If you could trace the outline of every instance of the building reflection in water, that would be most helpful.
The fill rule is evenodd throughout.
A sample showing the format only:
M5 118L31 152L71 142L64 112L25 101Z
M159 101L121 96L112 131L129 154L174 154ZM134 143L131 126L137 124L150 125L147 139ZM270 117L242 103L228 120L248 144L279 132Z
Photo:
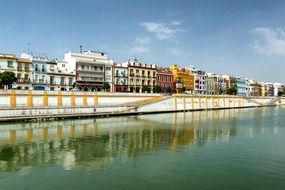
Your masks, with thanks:
M184 149L188 150L193 147L202 145L211 140L227 140L232 136L236 135L238 131L237 127L221 121L231 121L246 116L254 118L256 113L249 113L239 110L221 110L219 111L189 112L167 114L147 115L97 119L71 120L35 123L7 124L2 124L0 131L0 171L20 170L22 168L29 166L36 167L45 164L57 164L68 170L80 169L93 170L102 169L111 163L114 157L121 156L135 157L147 154L152 154L162 150L170 150L174 152L180 149ZM252 134L252 131L247 132Z

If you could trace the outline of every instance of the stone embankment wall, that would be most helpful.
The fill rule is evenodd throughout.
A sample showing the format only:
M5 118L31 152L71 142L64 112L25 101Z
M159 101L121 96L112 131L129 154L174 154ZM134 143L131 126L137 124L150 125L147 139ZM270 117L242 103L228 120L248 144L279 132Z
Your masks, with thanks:
M48 118L60 118L93 116L116 115L123 115L143 113L164 112L200 110L215 109L224 109L239 108L264 106L285 105L285 98L267 97L247 97L231 96L189 95L176 94L167 96L160 94L144 94L122 93L108 93L100 92L96 93L92 92L66 92L44 91L6 91L0 90L0 121L2 121Z

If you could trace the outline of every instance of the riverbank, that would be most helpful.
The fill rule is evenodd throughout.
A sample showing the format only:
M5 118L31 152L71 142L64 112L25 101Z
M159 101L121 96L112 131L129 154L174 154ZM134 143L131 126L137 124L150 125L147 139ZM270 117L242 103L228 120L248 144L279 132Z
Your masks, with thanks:
M2 122L36 120L49 120L75 118L96 117L101 117L118 116L175 112L208 110L231 109L236 109L271 106L285 105L285 98L275 97L253 97L204 95L194 95L176 94L172 95L152 94L115 93L70 92L40 91L0 91L0 122Z

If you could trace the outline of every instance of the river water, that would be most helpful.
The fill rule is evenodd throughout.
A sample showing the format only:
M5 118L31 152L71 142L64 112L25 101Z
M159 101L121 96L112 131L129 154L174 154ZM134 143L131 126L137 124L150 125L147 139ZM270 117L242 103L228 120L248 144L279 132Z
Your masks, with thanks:
M267 108L243 109L179 113L144 115L124 117L56 121L48 122L31 122L0 125L0 190L25 190L58 189L63 190L118 189L147 189L193 189L198 190L203 189L249 189L266 190L285 189L285 107L271 107Z

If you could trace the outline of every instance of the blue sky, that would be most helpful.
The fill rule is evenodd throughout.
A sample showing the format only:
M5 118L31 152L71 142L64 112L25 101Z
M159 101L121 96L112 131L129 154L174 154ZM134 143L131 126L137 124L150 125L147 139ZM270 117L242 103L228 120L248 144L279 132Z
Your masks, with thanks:
M0 52L9 53L14 53L18 55L25 50L29 49L36 53L46 53L48 57L62 59L65 52L72 51L79 51L79 46L83 45L84 50L98 50L107 52L111 58L119 63L135 56L145 63L152 63L164 66L174 63L184 66L193 65L209 72L238 75L263 81L277 81L285 83L284 73L285 69L285 1L273 0L192 0L106 0L102 1L92 0L25 0L21 1L11 0L0 0Z

